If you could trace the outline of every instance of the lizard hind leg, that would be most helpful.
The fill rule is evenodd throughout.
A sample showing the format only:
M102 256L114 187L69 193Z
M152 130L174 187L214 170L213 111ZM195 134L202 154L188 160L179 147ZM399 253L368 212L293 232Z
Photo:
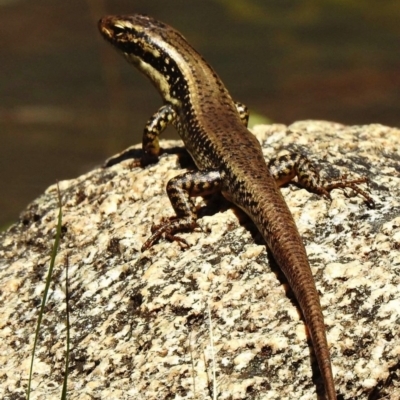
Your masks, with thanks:
M357 185L369 182L368 178L362 177L357 179L349 180L346 175L330 180L323 180L315 167L312 163L306 156L296 153L291 153L270 160L268 167L278 186L282 186L297 177L297 185L302 187L311 192L325 197L331 200L330 192L334 189L339 188L343 189L350 188L365 199L369 207L372 208L376 205L370 195Z
M190 197L212 194L221 190L221 180L219 171L189 171L171 179L167 185L167 193L170 201L176 213L175 217L162 220L161 223L152 227L152 234L142 246L142 252L148 249L163 236L172 241L176 241L184 246L189 247L188 243L182 238L174 234L178 232L191 231L197 226L197 208Z

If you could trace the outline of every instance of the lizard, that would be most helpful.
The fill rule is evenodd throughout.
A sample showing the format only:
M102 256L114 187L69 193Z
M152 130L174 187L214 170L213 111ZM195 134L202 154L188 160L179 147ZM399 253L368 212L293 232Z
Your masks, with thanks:
M197 210L191 198L220 192L228 200L243 210L255 224L288 282L298 303L309 332L328 400L333 400L337 398L321 305L305 249L291 213L280 191L279 187L297 177L297 183L310 191L330 199L330 191L336 188L350 188L365 198L369 206L374 207L373 199L357 185L368 181L363 177L355 180L339 179L335 182L323 181L310 161L303 155L291 154L273 159L266 163L259 142L247 128L248 116L247 108L243 104L234 102L225 86L214 70L177 30L162 22L143 14L105 16L98 21L99 33L124 56L127 61L148 77L163 98L163 105L148 121L145 127L142 140L143 157L142 164L156 162L160 153L159 137L168 124L172 124L177 130L197 168L173 178L167 183L166 191L177 216L152 227L152 234L142 246L142 251L147 250L162 237L180 242L183 247L188 243L174 233L193 230L197 225Z

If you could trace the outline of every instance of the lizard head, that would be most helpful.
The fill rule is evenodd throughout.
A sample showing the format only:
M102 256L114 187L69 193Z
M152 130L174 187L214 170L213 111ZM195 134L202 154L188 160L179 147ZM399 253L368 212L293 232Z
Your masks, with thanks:
M189 67L185 54L185 49L189 49L190 54L195 52L180 33L171 27L146 15L138 14L119 16L108 16L101 18L98 24L101 35L116 48L127 60L147 76L156 87L164 99L172 104L179 104L178 98L175 94L184 89L176 86L178 81L180 86L184 81L183 75Z

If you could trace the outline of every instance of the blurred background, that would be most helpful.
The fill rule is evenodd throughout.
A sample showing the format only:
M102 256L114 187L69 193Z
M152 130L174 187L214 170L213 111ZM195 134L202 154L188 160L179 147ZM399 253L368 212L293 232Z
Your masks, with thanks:
M321 119L350 124L380 123L400 127L400 2L396 0L275 0L49 0L0 0L0 229L17 220L19 213L50 184L77 176L103 163L106 158L141 140L141 135L145 122L161 104L158 92L99 36L96 23L99 17L108 14L142 12L157 18L177 28L217 71L235 99L248 105L259 121L265 118L275 122L286 123L306 119ZM171 128L164 137L178 137Z

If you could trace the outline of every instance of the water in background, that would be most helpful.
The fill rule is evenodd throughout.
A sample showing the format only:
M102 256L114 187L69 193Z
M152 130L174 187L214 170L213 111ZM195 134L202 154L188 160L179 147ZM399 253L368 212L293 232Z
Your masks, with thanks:
M217 70L235 99L247 104L253 112L277 122L289 123L300 119L324 119L350 124L381 123L400 127L400 26L398 19L400 4L399 0L380 2L373 0L356 1L315 0L268 2L261 0L136 0L73 0L65 1L43 0L2 0L0 4L0 177L2 192L0 199L0 228L17 219L19 212L48 186L56 181L75 177L101 163L109 156L140 140L143 127L147 119L162 103L152 85L122 59L98 34L96 23L100 16L112 13L143 12L158 18L180 30ZM164 137L174 137L174 130L169 130Z

